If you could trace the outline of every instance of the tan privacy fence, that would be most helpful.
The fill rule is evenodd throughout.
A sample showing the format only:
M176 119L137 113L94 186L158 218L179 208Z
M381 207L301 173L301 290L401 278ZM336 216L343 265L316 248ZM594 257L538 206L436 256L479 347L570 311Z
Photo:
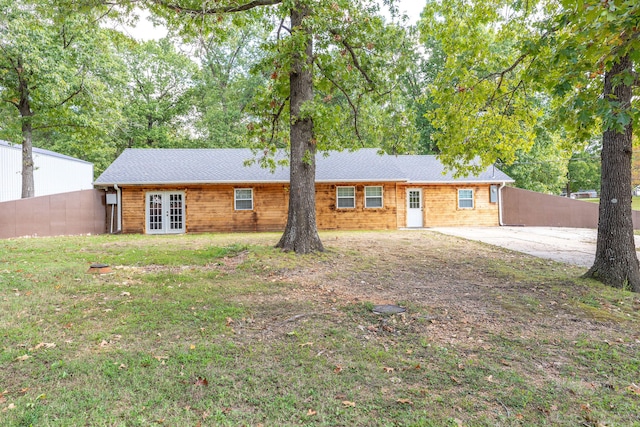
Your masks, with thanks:
M568 227L579 228L598 228L598 204L559 196L554 196L506 186L502 189L503 213L503 225ZM633 211L633 217L634 229L640 229L640 211Z
M0 203L0 238L6 238L28 236L46 236L92 234L102 234L106 232L106 219L105 192L96 190L83 190L78 191L4 202Z

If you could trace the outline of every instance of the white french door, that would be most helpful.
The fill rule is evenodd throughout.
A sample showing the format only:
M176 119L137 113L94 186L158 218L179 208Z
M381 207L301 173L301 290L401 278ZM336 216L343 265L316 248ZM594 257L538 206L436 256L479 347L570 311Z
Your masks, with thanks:
M175 234L184 233L185 229L184 218L184 192L148 192L146 195L146 230L147 234Z
M423 210L422 189L407 189L407 211L406 226L409 228L419 228L423 227Z

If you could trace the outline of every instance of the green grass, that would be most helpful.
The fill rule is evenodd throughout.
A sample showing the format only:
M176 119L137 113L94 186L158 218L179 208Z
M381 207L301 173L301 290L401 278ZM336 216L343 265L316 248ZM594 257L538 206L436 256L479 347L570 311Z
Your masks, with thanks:
M282 426L348 426L640 425L640 378L640 298L578 277L579 269L424 232L408 234L397 233L327 233L322 236L328 252L307 256L282 253L271 247L278 235L266 234L152 236L104 236L0 240L0 424L4 426L147 426L151 425ZM370 310L379 301L405 304L409 314L381 318ZM110 263L113 273L104 275L86 274L92 262Z
M640 210L640 197L634 196L632 198L632 210ZM595 203L599 203L600 198L586 198L582 199L578 199L580 200Z

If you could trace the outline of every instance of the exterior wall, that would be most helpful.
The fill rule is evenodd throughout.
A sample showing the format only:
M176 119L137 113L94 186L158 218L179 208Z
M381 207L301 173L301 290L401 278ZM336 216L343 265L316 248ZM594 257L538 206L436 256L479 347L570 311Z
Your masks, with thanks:
M185 220L186 232L220 232L243 231L279 231L284 229L286 222L288 210L288 185L276 184L257 185L253 184L240 184L234 185L183 186L122 187L122 233L146 233L145 200L145 193L152 191L185 191ZM234 191L238 188L253 188L253 210L239 211L234 210Z
M186 232L284 231L287 219L289 186L281 184L239 184L237 185L166 186L140 187L122 187L122 233L145 233L145 193L152 191L185 191ZM396 185L376 183L317 184L316 189L317 223L319 229L394 229L398 228L395 202L396 198ZM356 190L356 207L352 209L336 209L336 190L337 186L354 186ZM254 209L250 211L235 211L234 206L234 192L235 188L253 188ZM364 189L366 185L383 186L383 208L364 208Z
M598 228L598 204L564 197L544 194L517 188L507 187L502 189L503 207L503 225L569 227L578 228ZM634 229L640 229L640 211L632 211Z
M396 229L406 226L406 188L422 188L424 201L424 227L447 226L497 226L499 221L497 203L489 202L489 185L436 185L408 186L404 184L371 182L367 183L316 183L316 216L318 228L322 230L341 229L349 230L366 229ZM122 233L146 233L145 193L152 191L183 191L185 195L185 232L279 231L284 230L287 218L289 185L283 184L249 184L227 185L213 185L164 186L142 187L122 187ZM235 211L234 206L234 191L238 188L253 188L254 209L249 211ZM365 208L365 186L381 186L383 190L383 206L379 208ZM355 187L355 208L337 208L337 187ZM458 209L457 189L474 189L474 209Z
M34 186L35 196L41 196L81 190L93 189L93 164L65 156L42 153L34 149L33 153L34 165ZM22 190L22 154L20 145L10 146L0 144L0 202L20 199Z
M339 229L355 230L360 229L398 229L396 204L397 196L396 183L386 183L372 182L370 183L346 183L326 184L322 183L316 184L316 218L318 229L324 230ZM365 208L365 186L383 186L383 208ZM355 187L355 208L337 208L337 187Z
M499 208L497 203L490 203L490 184L424 185L403 185L399 187L397 203L398 209L398 221L399 227L406 227L407 188L421 188L423 193L423 217L424 227L463 226L499 226ZM472 189L474 196L474 208L458 209L458 189Z
M45 236L95 234L102 234L106 232L105 191L93 190L82 191L65 193L4 202L0 203L0 238L8 238L28 236Z

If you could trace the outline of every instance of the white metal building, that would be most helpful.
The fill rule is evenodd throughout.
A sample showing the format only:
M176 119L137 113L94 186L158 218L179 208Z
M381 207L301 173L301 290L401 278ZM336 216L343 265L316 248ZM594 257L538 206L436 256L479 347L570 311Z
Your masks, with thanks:
M93 164L85 161L51 151L33 147L32 151L34 163L34 184L35 196L41 196L89 189L93 189ZM22 146L18 144L13 144L0 140L0 202L21 199L22 175Z

